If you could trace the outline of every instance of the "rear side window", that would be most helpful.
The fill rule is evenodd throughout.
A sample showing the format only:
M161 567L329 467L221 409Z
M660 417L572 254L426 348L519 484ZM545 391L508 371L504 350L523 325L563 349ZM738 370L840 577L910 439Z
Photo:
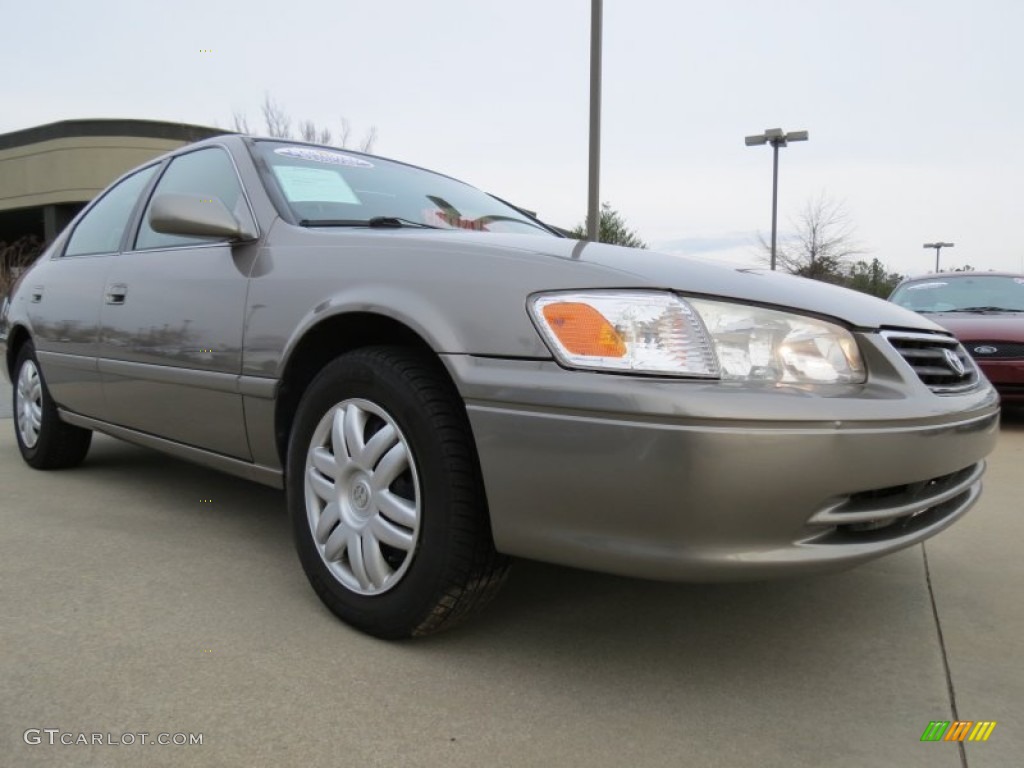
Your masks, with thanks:
M135 245L136 250L186 246L210 242L219 242L221 238L196 237L159 233L149 226L149 215L153 197L163 193L183 194L207 199L216 197L244 223L251 221L236 171L227 152L219 148L209 148L189 153L175 158L157 183L142 220Z
M84 216L77 224L64 252L64 256L74 256L117 252L130 217L139 196L153 175L157 166L151 166L135 173L120 182L106 193Z

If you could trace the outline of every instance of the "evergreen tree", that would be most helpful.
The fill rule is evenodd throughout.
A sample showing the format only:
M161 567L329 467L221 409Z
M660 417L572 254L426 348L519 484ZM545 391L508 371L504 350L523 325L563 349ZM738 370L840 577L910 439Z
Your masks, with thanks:
M605 202L601 207L599 227L599 242L607 243L636 248L647 248L647 244L642 240L636 231L630 228L621 214L614 210L609 203ZM587 235L587 223L584 222L571 231L570 235L577 239L585 239Z

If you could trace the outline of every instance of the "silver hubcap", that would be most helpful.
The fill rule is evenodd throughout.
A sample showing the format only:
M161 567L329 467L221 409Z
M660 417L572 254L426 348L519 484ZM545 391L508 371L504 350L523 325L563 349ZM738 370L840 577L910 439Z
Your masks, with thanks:
M38 441L42 418L42 387L38 370L32 360L26 360L20 370L17 382L15 400L15 416L17 420L19 434L24 445L28 448L33 448Z
M414 555L420 527L421 497L416 467L408 444L394 420L382 409L367 400L351 399L337 404L324 415L313 434L305 466L305 497L308 523L321 558L338 581L351 591L363 595L380 595L395 586L405 574Z

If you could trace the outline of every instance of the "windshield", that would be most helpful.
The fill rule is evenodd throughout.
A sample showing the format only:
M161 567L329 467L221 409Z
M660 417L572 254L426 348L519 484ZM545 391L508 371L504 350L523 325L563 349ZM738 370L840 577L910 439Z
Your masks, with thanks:
M995 311L1024 311L1024 276L997 276L980 274L967 277L946 277L940 274L932 278L907 283L897 288L889 300L916 312Z
M275 185L297 219L308 226L376 226L384 219L396 226L406 225L456 230L554 235L540 224L476 188L442 175L399 163L340 149L262 140L253 144L256 153L269 169L269 183Z

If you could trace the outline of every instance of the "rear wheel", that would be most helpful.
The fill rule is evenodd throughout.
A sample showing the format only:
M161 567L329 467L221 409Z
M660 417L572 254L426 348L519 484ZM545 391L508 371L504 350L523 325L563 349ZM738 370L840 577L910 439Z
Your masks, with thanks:
M290 440L288 462L288 498L299 557L314 590L337 616L367 633L388 639L429 634L450 627L481 608L494 597L506 574L509 561L494 550L480 474L465 409L436 359L426 354L398 347L374 347L349 352L328 365L310 385L299 405Z
M92 431L61 422L57 409L50 396L38 364L32 343L28 342L21 347L15 363L13 406L16 438L22 457L29 465L37 469L55 469L72 467L81 463L87 455L91 443Z

